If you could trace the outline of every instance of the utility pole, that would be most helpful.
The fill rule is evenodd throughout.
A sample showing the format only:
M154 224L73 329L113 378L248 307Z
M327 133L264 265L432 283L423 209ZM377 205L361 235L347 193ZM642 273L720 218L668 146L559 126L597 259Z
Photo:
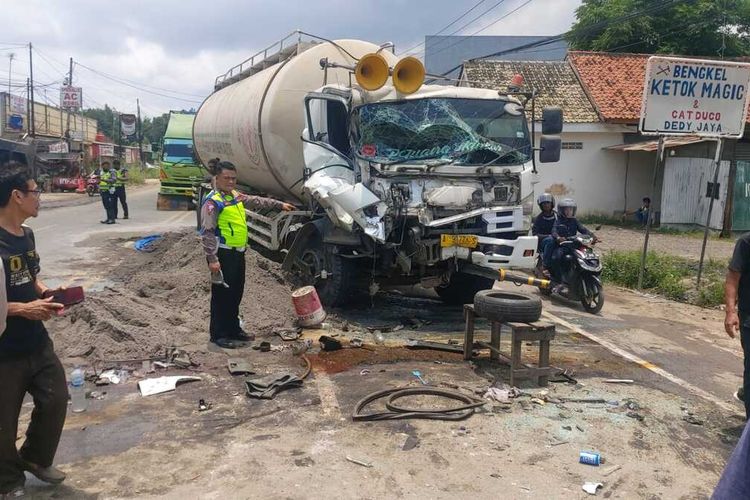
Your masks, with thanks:
M30 87L29 98L31 106L30 113L30 129L29 127L30 134L33 138L35 135L35 126L34 93L33 66L33 59L32 44L33 43L29 42L29 75Z
M26 129L30 136L31 133L31 106L31 102L30 98L31 94L30 89L30 80L31 79L27 78L27 91L26 96L27 100L26 121Z
M8 55L9 59L9 70L8 87L8 91L9 97L11 93L11 89L12 69L12 64L13 60L15 57L15 53L11 53Z
M140 109L139 99L137 97L137 132L139 151L139 166L142 171L143 169L143 160L142 137L142 129Z
M67 117L66 130L64 136L67 137L68 149L69 152L72 151L72 142L70 130L71 114L71 109L67 109ZM67 83L67 87L71 87L73 82L73 58L70 56L69 73Z

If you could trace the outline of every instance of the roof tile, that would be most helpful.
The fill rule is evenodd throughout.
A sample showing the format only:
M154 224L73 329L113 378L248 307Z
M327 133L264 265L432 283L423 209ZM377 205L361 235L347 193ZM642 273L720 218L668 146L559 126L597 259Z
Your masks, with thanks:
M571 51L568 55L568 59L600 116L604 122L637 124L640 118L647 61L651 54L614 53Z
M514 75L521 74L524 78L526 87L533 88L539 92L535 108L537 120L541 119L541 110L548 106L558 106L563 109L565 123L595 123L601 121L570 65L568 61L491 61L479 60L465 62L463 74L471 87L504 90Z

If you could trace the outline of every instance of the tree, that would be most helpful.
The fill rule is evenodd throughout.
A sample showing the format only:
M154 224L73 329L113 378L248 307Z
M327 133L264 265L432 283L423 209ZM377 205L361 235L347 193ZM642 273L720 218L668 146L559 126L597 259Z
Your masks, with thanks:
M93 118L97 121L99 131L116 142L117 124L117 113L111 108L106 103L104 108L92 108L84 110L83 114L88 117ZM160 143L166 130L169 114L165 113L155 117L146 117L142 119L142 130L144 143L149 143L156 144ZM133 135L129 141L124 141L123 144L130 145L137 145L137 139ZM113 123L115 128L113 131Z
M567 37L572 49L617 52L662 53L683 55L732 57L750 55L750 0L583 0L582 4L576 11L576 21ZM637 12L644 12L629 18L624 17Z

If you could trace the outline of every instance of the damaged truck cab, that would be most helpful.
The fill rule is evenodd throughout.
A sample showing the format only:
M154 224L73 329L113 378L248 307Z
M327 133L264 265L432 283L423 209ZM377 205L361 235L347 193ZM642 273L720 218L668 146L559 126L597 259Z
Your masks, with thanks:
M318 85L299 97L297 145L263 136L264 112L258 109L257 129L240 131L242 122L229 127L224 135L253 134L238 141L255 146L243 154L256 154L260 161L237 164L240 178L249 190L267 193L296 203L300 211L267 214L248 212L251 242L285 253L284 267L315 284L324 303L338 306L361 292L374 293L379 287L418 284L433 289L448 303L467 303L481 289L491 288L498 268L533 269L538 239L529 235L535 183L533 132L528 128L525 104L533 102L533 95L442 85L423 85L424 69L413 57L397 62L393 54L369 43L348 40L314 44L247 78L255 78L276 67L275 78L283 77L284 67L305 58L317 73ZM198 112L194 130L197 153L203 158L216 156L238 163L232 140L219 145L222 132L203 125L204 107L211 104L211 95ZM559 137L562 121L560 110L545 110L539 161L558 161L560 149ZM264 148L266 142L299 149L300 164L273 170L272 163L284 156ZM247 96L262 108L272 83L265 84L265 94ZM217 93L227 92L240 82L217 86ZM216 125L218 107L205 117ZM268 116L264 125L272 129L274 116ZM274 180L284 189L268 189Z

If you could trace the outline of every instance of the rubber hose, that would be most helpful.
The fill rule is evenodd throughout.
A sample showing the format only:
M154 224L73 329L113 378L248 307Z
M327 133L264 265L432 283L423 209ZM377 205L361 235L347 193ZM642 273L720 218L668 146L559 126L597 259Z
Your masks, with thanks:
M311 372L312 366L311 368L311 363L305 354L303 354L300 356L305 363L306 367L305 372L300 377L301 381L307 378Z
M390 395L386 403L386 408L394 412L409 413L446 413L461 412L483 406L486 402L467 396L462 393L445 389L417 388L406 388ZM466 405L450 408L446 408L438 410L431 409L407 408L396 405L394 401L401 398L416 395L424 395L439 396L454 400L463 401Z
M455 421L463 420L472 415L477 407L482 406L485 402L459 392L446 389L434 388L395 388L375 392L366 396L356 403L352 417L353 421L372 421L406 419L410 418ZM399 398L418 394L437 396L465 402L467 406L435 410L417 410L397 407L393 401ZM389 397L387 405L390 411L369 414L363 413L364 408L373 402L387 396Z

